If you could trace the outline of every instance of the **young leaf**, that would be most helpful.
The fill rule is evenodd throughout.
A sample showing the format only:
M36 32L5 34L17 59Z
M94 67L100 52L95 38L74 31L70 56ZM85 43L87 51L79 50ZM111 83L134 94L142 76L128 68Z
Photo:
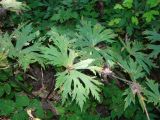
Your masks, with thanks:
M127 7L128 8L132 8L133 0L124 0L123 2L123 6Z
M121 20L121 18L116 18L112 19L111 21L109 21L108 25L111 26L113 26L119 24Z
M132 16L132 18L131 19L133 24L138 25L139 22L136 16Z
M155 20L155 16L158 15L159 15L159 11L153 10L151 10L143 14L143 16L146 20L148 23L152 21L153 20Z

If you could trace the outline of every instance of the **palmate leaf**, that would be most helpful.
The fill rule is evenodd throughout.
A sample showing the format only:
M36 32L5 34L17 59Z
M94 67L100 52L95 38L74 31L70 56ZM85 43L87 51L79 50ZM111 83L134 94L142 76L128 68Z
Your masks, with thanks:
M101 24L92 25L91 22L83 21L81 21L81 25L77 26L77 30L79 34L80 35L82 40L81 43L85 42L87 43L83 45L82 43L81 45L85 46L89 45L87 46L93 46L93 47L97 45L99 43L103 41L107 43L111 43L115 42L112 40L115 38L116 34L115 35L111 29L104 29L106 28L100 25Z
M56 85L56 89L60 89L62 93L62 101L63 103L68 99L71 97L73 102L75 100L78 105L80 106L81 110L82 110L84 104L90 93L91 93L92 96L99 101L100 101L99 92L100 92L99 85L101 85L101 83L89 76L83 73L82 72L81 70L87 69L94 72L94 71L98 69L98 67L96 66L91 66L91 63L95 60L91 59L81 60L76 59L79 57L77 53L73 50L69 48L70 44L69 40L67 37L60 35L53 30L49 33L49 34L54 43L54 47L53 45L48 46L50 47L44 47L42 50L42 51L44 58L46 58L48 62L48 64L54 65L60 67L64 67L65 69L64 71L60 72L57 74ZM76 62L74 61L79 60Z
M43 64L43 59L42 59L40 54L39 54L41 46L41 42L40 38L39 41L33 43L33 41L36 37L36 32L33 33L32 25L30 24L28 25L22 25L17 28L10 36L7 33L3 36L0 37L3 39L0 39L0 45L2 48L2 50L7 51L9 57L17 60L24 70L26 70L29 65L30 64L35 62L39 62L42 66ZM14 39L16 44L15 43L15 47L12 42L12 39Z
M16 44L13 51L10 51L9 56L13 57L14 58L18 57L18 62L20 63L24 70L26 70L29 64L36 62L40 63L43 67L43 60L40 54L39 54L41 51L41 40L40 38L38 42L35 42L33 44L33 40L36 38L37 38L36 32L32 32L33 30L32 25L31 24L25 25L19 26L19 28L15 30L12 34L12 35L16 40Z
M88 47L84 47L84 48L79 51L79 52L83 58L87 59L88 57L91 58L96 59L96 61L95 60L94 64L100 66L98 65L102 65L103 61L103 55L105 55L101 53L104 51L96 47L93 48L92 46L92 48ZM97 60L99 62L96 62Z
M108 60L108 64L111 66L114 66L116 64L120 65L124 70L124 72L128 73L130 76L132 80L136 80L140 78L143 78L145 76L145 72L142 66L140 65L139 64L136 60L136 59L133 58L133 55L131 58L129 54L129 58L126 54L126 52L124 57L123 58L122 49L124 49L119 46L116 46L120 44L118 42L117 45L110 47L108 47L108 50L107 48L104 54L103 52L104 56L106 55L105 59ZM126 46L127 51L131 52L129 51L131 51L130 47L127 47ZM129 44L129 46L131 45L128 43L125 44ZM137 47L139 48L142 46ZM136 48L133 49L136 50Z
M43 65L44 63L44 59L42 59L41 54L38 53L42 50L40 50L41 44L39 43L33 43L35 44L31 46L21 50L20 53L13 57L18 57L18 61L20 65L21 65L24 70L26 70L28 68L29 64L31 64L37 62L43 66L45 65Z
M78 38L76 42L76 46L79 48L79 47L84 49L81 49L85 52L87 56L90 55L88 56L92 56L95 57L93 58L100 57L100 48L98 46L101 42L105 42L102 44L112 43L115 41L113 40L116 36L111 29L105 29L105 27L104 27L99 24L92 25L91 22L85 21L81 21L81 25L78 25L77 28L77 32L78 32L77 36Z
M122 59L123 58L119 59L119 63L120 65L124 70L125 71L129 74L132 80L134 81L140 78L142 78L146 75L145 74L142 68L139 64L136 64L138 63L132 60L134 59L131 58L128 60L127 61Z
M24 24L22 25L20 25L12 34L12 38L13 36L16 40L16 45L15 46L16 50L21 50L23 47L28 45L29 43L30 42L36 38L36 34L38 33L34 32L33 34L33 29L31 24L26 25Z
M154 31L151 31L147 30L142 33L147 36L145 37L150 40L151 40L151 43L158 41L160 41L160 34Z
M57 79L56 88L61 88L62 90L62 99L64 103L71 95L72 100L76 100L76 102L80 107L82 111L82 109L84 104L89 95L90 92L91 94L96 100L100 101L99 92L100 92L100 88L98 86L102 84L96 80L95 80L89 76L86 75L76 70L73 70L68 73L69 72L65 72L67 71L57 74Z
M51 40L53 40L55 46L51 45L48 47L41 48L42 54L43 52L43 56L46 60L47 58L48 64L50 64L60 67L60 66L67 67L68 64L73 62L74 58L77 55L72 55L75 53L71 52L70 53L68 56L68 50L70 43L70 42L66 36L59 35L55 30L56 29L52 29L48 34L50 37L51 35ZM68 58L70 59L67 59Z
M148 48L154 50L148 55L152 58L156 58L160 53L160 45L148 44Z
M135 61L142 67L143 67L144 70L148 73L149 73L149 71L152 67L156 67L154 63L153 63L151 58L146 54L141 51L145 50L145 46L140 42L135 41L133 42L129 42L123 43L125 42L121 41L124 46L129 54L130 56L134 56L135 57Z
M74 11L71 10L73 9L69 9L65 10L64 8L60 9L59 9L57 14L54 14L51 18L52 21L60 21L60 23L62 23L70 19L77 19L78 18L78 14Z
M158 44L154 43L160 41L160 34L154 31L150 31L146 30L145 32L144 30L144 35L146 35L146 38L150 40L151 44L148 44L147 46L148 48L153 50L149 56L152 58L156 58L160 52L160 45L156 45Z
M66 59L68 56L66 52L62 53L59 51L58 50L58 49L53 46L50 46L47 48L48 47L44 48L41 49L43 54L44 60L45 58L48 62L46 63L54 65L58 67L63 66L65 66L67 61Z
M91 62L92 64L93 59L88 59L75 64L74 65L74 60L77 56L73 50L69 50L69 55L63 59L61 58L61 52L59 52L59 57L57 54L56 56L58 57L52 57L54 56L54 52L52 50L52 55L49 55L48 57L52 64L55 65L62 66L66 68L66 71L58 73L57 75L56 84L56 89L60 88L61 90L62 88L62 98L63 104L69 97L69 95L72 99L72 101L75 100L82 110L84 104L90 93L99 101L100 100L99 95L100 90L98 86L102 84L101 83L91 77L86 75L79 70L84 69L88 69L92 71L94 71L94 66L90 66ZM60 59L62 59L62 61L63 62L58 62L61 61ZM96 70L96 67L95 68Z
M84 69L88 68L90 64L95 60L91 59L86 59L88 60L84 60L80 62L73 65L73 68L76 69Z
M156 84L154 80L147 80L147 82L146 83L149 89L145 89L144 92L145 96L148 98L148 102L151 102L155 104L153 105L157 105L160 106L160 95L159 86L157 82Z
M125 109L129 106L130 106L131 103L134 103L135 105L135 96L130 88L126 89L123 95L127 97L124 99L125 103L124 109Z
M11 42L11 39L12 37L8 35L10 34L6 33L4 35L0 35L0 52L6 52L10 50L11 48L12 50L14 46L13 45Z

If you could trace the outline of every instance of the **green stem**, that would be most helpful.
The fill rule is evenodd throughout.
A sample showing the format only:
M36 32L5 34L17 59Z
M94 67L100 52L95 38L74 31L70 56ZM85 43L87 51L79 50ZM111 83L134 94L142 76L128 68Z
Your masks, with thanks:
M129 81L125 79L118 77L114 75L112 75L113 77L118 79L128 84L132 84L134 82L130 81Z
M140 92L139 94L138 92L138 96L140 97L140 100L142 104L142 109L143 107L147 118L147 120L150 120L149 114L146 107L143 97Z

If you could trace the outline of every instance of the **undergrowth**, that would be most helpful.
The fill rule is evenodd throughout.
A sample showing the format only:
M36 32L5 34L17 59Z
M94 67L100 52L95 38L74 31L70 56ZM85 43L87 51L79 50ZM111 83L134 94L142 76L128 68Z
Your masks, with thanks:
M89 119L102 120L132 120L157 120L160 118L159 113L160 99L159 82L160 78L159 73L160 36L159 32L160 26L159 16L160 0L148 0L144 1L136 0L121 0L117 2L116 0L63 0L59 1L51 0L23 0L19 1L13 0L2 0L0 3L1 6L0 11L0 40L0 117L9 118L15 120L26 120L30 119L37 120L41 119L44 120L58 119L71 120L85 120Z

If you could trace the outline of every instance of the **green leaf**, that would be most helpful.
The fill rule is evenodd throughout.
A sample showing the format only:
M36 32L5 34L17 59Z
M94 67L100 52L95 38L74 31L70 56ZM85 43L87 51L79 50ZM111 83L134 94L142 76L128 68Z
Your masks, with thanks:
M9 80L9 78L11 75L11 70L10 69L6 69L4 70L0 70L0 76L1 74L0 79L1 83L2 81L6 81L8 78Z
M62 72L57 74L56 85L56 89L61 88L65 88L62 91L62 100L63 104L71 95L72 101L75 100L76 100L76 102L80 107L82 111L83 106L86 101L86 98L88 98L90 91L93 97L94 96L99 102L100 100L99 95L100 89L97 87L102 84L101 83L95 80L89 76L84 74L77 70L85 69L89 69L88 70L94 71L95 67L90 65L93 61L93 59L87 59L74 64L75 63L70 63L65 65L66 67L66 71ZM72 85L73 83L73 87L72 89ZM68 59L70 59L69 56ZM71 61L74 62L74 60ZM75 58L74 56L73 58ZM67 61L67 58L66 59ZM70 67L67 67L68 66Z
M0 37L0 46L2 46L5 51L8 51L8 57L13 58L11 59L16 59L25 71L28 68L29 64L37 62L43 66L43 61L44 61L39 53L40 53L41 44L41 40L40 38L38 42L34 42L34 44L33 45L33 41L36 37L36 32L32 33L33 29L31 24L27 25L22 25L17 28L9 37L8 34L3 35L5 36ZM15 39L16 43L15 47L12 42L12 39Z
M74 70L73 70L68 73L67 72L63 72L58 74L57 75L56 89L59 88L65 88L62 91L62 98L63 104L71 95L72 101L75 100L76 100L76 102L80 107L82 111L82 109L84 104L89 95L90 92L94 98L99 101L100 101L100 99L99 95L100 89L97 87L102 84L101 83L95 80L89 76L86 75L78 71ZM72 86L73 83L73 88Z
M125 101L124 99L125 103L124 109L125 109L129 106L130 106L131 103L134 103L135 105L135 96L130 88L126 89L123 95L126 96Z
M90 57L91 58L95 58L99 60L103 59L101 57L101 53L102 49L97 45L100 45L102 43L107 46L109 44L114 42L114 38L118 35L114 34L114 32L110 29L105 29L105 27L104 27L99 24L92 25L91 22L85 21L81 21L81 25L78 25L77 28L78 33L77 36L77 41L75 43L76 48L81 48L81 51L84 57L85 56L86 58Z
M26 111L19 111L17 112L13 115L12 120L28 120L29 119L27 114Z
M8 53L10 49L13 49L14 47L12 43L11 42L12 36L8 36L10 35L7 33L3 34L5 35L0 35L0 51L3 52L7 52Z
M160 1L158 0L147 0L147 4L152 8L153 7L157 7L155 6L159 5Z
M152 43L147 45L148 48L153 50L150 54L149 56L152 58L155 58L159 55L160 51L160 45L157 45L156 42L160 41L160 34L154 31L149 31L147 30L142 33L147 36L146 38L150 40L150 42Z
M72 61L76 55L75 53L71 52L69 53L71 53L68 57L68 48L70 43L67 37L65 36L60 35L54 30L56 29L52 29L48 34L50 35L52 40L53 40L56 47L55 47L51 45L49 47L45 47L41 49L41 50L43 54L44 59L47 59L48 63L48 64L52 64L56 66L62 66L67 67L67 65L69 65ZM66 58L70 57L69 58L69 59Z
M144 71L145 70L148 74L149 72L152 67L156 67L152 60L148 55L148 54L143 53L142 51L143 51L145 47L144 46L141 42L136 41L132 42L128 42L128 40L125 44L123 41L121 41L124 46L129 54L131 55L129 56L133 56L135 57L135 61L142 67L143 67Z
M73 65L73 68L76 69L88 69L89 65L95 60L93 59L89 59L81 61L80 62Z
M17 29L11 34L15 36L13 37L16 38L16 44L15 48L18 50L21 50L23 47L28 45L30 41L33 41L31 40L35 39L36 35L36 33L32 33L32 31L33 29L31 24L25 26L23 25L19 26L18 29Z
M143 16L148 23L152 21L153 20L155 20L155 16L158 15L159 15L159 11L154 10L150 10L150 11L144 13Z
M147 36L145 37L151 41L151 43L158 41L160 41L160 34L155 31L151 31L147 30L142 33Z
M118 118L122 116L124 112L124 100L122 95L123 93L123 91L114 84L109 84L111 85L104 86L104 90L103 92L105 96L104 100L108 100L104 102L109 104L106 105L109 105L109 109L111 110L111 115L109 115L113 118L111 119L115 119L117 116Z
M5 92L3 86L0 86L0 97L2 97Z
M145 96L149 99L146 101L153 103L155 104L153 105L157 105L160 106L160 96L159 85L157 82L156 84L154 80L150 80L148 79L146 83L149 89L145 89L144 92Z
M116 36L111 29L106 29L102 26L100 24L92 25L91 22L83 21L81 21L81 25L77 26L78 34L79 32L79 38L81 39L80 44L82 46L92 46L94 47L99 43L103 41L107 43L111 43L115 42L113 40Z
M133 0L124 0L123 2L123 6L129 8L129 9L132 8Z
M149 56L152 58L157 58L157 57L160 53L160 45L156 45L150 44L149 43L148 48L153 50L150 54Z
M36 110L35 111L35 116L39 118L42 118L43 119L45 115L45 113L42 107L41 102L35 99L34 98L31 102L30 100L30 103L28 107L29 108Z
M112 19L111 22L110 20L108 24L109 26L118 25L120 23L121 19L122 18L116 18Z
M21 96L17 95L16 97L16 101L15 104L17 108L24 107L29 105L29 101L30 101L28 97L26 96Z
M54 65L60 67L64 67L65 69L64 71L60 72L55 76L57 76L55 89L60 89L62 93L62 103L64 103L70 96L73 102L75 100L78 105L80 106L81 110L82 110L84 104L90 93L96 100L100 101L100 97L99 94L100 90L99 87L101 84L99 81L95 80L90 76L86 75L85 74L81 72L81 70L86 69L93 71L97 70L97 67L95 66L91 66L91 63L95 60L91 59L81 60L75 59L79 57L80 57L75 51L69 48L70 44L70 42L68 38L62 35L60 35L54 30L56 29L52 29L49 33L49 34L54 42L54 46L52 45L48 46L51 48L44 47L42 51L43 54L45 59L47 59L48 63L49 64Z
M78 16L77 12L73 11L71 10L73 9L67 9L67 10L63 8L61 9L59 9L57 14L54 14L51 18L52 21L60 21L60 23L62 23L70 19L77 19L78 17Z
M1 99L0 102L0 115L2 115L9 116L12 112L13 114L13 112L15 109L15 103L13 101L9 100Z
M11 86L9 84L5 84L3 87L3 88L7 95L9 95L11 91Z
M114 9L125 9L120 5L122 4L116 4L114 7Z
M131 19L133 24L138 25L139 22L136 16L132 16L132 18Z
M146 75L145 74L142 68L137 62L133 61L133 60L131 57L130 59L126 61L124 60L119 60L120 65L124 70L125 71L128 73L129 73L130 76L133 81L138 80L136 79L142 78Z

